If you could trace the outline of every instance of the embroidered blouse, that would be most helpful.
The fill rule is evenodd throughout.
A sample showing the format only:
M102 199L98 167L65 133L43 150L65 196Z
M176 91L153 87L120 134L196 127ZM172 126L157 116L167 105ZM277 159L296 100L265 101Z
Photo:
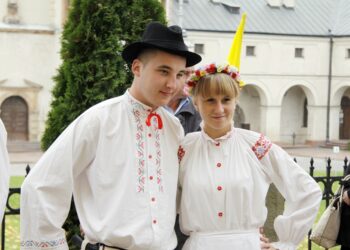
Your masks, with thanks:
M73 194L78 216L86 237L92 243L102 242L107 245L134 250L143 249L166 250L176 248L176 237L173 229L176 212L176 198L178 171L177 151L180 140L183 136L183 130L178 120L161 107L151 113L150 108L138 102L127 92L122 96L105 101L89 109L74 121L58 138L41 158L24 181L21 198L21 249L42 249L59 250L68 249L62 225L66 219Z
M265 205L265 199L270 183L274 183L285 199L285 208L284 213L276 218L274 223L275 229L280 241L273 244L276 248L287 250L294 250L310 229L317 214L321 198L321 192L317 183L310 177L308 173L298 166L286 152L262 135L248 130L233 128L228 134L216 140L211 139L204 131L187 134L180 146L178 153L180 161L180 171L179 178L181 199L179 206L181 231L188 235L192 232L205 232L253 230L263 226L267 216L267 209Z
M7 142L7 133L4 126L0 118L0 221L3 221L2 220L6 206L9 188L9 176L10 166L8 154L6 146Z

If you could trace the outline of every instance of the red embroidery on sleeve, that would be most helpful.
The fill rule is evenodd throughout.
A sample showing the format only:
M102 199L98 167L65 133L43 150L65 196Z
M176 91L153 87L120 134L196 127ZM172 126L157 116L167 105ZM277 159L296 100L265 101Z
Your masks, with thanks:
M259 160L260 160L264 157L271 147L272 145L271 141L265 138L265 136L261 134L259 138L255 144L252 148L253 151Z

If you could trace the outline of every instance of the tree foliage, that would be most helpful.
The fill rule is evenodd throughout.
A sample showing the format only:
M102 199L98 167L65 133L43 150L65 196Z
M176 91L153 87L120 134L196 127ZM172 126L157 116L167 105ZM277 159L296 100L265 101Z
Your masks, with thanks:
M52 92L53 99L46 123L46 127L41 142L42 149L46 150L69 124L87 109L97 103L109 98L122 95L129 86L132 80L132 75L121 56L121 52L124 46L132 42L139 40L147 23L153 20L165 23L165 12L159 0L72 0L69 15L62 34L61 58L62 62L54 78L55 85ZM76 217L74 205L64 226L67 231L68 241L74 233L79 232L77 215Z
M62 62L54 79L55 85L52 92L53 98L44 134L41 141L42 149L46 150L65 128L86 109L103 100L123 94L130 85L132 78L131 73L121 57L123 46L140 39L145 26L152 20L156 20L165 23L165 14L162 5L156 0L73 0L71 6L69 16L63 31L61 54Z

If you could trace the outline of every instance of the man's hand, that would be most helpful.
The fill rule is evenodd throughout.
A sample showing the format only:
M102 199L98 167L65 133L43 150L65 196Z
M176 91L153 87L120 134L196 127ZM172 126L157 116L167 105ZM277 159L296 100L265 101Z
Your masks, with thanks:
M350 206L350 200L349 193L349 189L347 190L345 190L343 196L343 202L344 202L348 205Z

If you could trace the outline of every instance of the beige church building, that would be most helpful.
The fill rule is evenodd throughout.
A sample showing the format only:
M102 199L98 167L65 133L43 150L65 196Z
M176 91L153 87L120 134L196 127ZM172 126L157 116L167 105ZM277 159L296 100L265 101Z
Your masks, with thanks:
M4 123L8 133L9 142L16 142L20 143L29 142L38 142L45 128L45 121L49 108L51 100L51 91L54 84L52 78L56 73L57 68L60 64L60 37L68 9L68 0L4 0L0 2L0 112L0 116Z
M180 23L186 31L188 44L203 57L203 63L218 62L225 62L232 42L233 36L243 12L247 14L241 57L241 75L246 84L241 95L235 117L236 125L263 132L273 140L286 143L323 143L327 141L337 141L341 139L350 139L350 2L346 0L256 0L252 1L240 0L178 0L176 1L166 1L170 23Z
M192 50L203 56L203 64L214 62L225 62L236 29L243 13L247 13L247 17L241 55L241 76L246 84L241 94L235 116L235 126L260 131L275 141L288 144L297 143L324 143L328 141L350 140L350 2L345 0L163 0L169 24L177 24L183 27L186 35L186 42ZM11 142L32 143L38 142L45 128L45 121L50 107L51 93L54 83L52 79L60 63L60 39L70 0L5 0L0 2L0 115L4 122Z

